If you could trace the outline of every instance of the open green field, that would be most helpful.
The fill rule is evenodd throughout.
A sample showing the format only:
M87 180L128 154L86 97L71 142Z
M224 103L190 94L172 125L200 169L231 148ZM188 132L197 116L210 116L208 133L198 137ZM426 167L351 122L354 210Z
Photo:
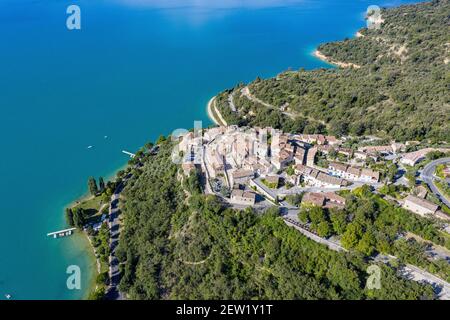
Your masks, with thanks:
M104 197L102 196L95 196L97 197L92 197L86 198L81 200L72 207L72 209L80 208L86 212L88 217L89 217L87 222L93 222L99 218L102 214L103 213L107 213L108 208L109 204L109 201L105 201ZM103 208L103 210L99 210Z

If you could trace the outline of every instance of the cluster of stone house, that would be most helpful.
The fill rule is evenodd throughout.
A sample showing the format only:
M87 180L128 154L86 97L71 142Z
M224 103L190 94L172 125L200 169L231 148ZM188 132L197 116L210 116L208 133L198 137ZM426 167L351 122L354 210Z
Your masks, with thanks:
M337 147L330 145L319 145L318 147L317 145L318 152L319 151L324 154L328 154L327 155L333 150L339 154L349 157L351 157L353 154L353 150L349 148Z
M368 159L371 159L375 161L378 161L380 157L385 156L396 154L403 151L407 146L404 144L394 142L390 145L374 146L366 146L360 147L356 150L351 149L338 146L334 146L330 144L324 145L320 145L316 148L324 154L329 154L333 150L340 154L345 156L349 158L353 158L364 161Z
M332 136L287 134L271 128L242 128L235 126L229 126L191 132L179 137L178 152L182 157L181 167L186 176L196 168L200 168L209 180L211 192L222 192L222 187L226 185L230 192L229 202L239 205L250 206L255 205L257 197L252 188L271 201L277 201L278 194L263 184L278 185L280 181L280 176L286 176L286 181L298 186L303 182L309 186L320 188L337 189L347 186L352 182L377 183L380 179L380 173L371 169L351 165L332 161L326 170L315 166L316 153L328 154L333 150L350 158L365 160L371 158L375 160L384 155L394 155L405 150L406 145L395 143L384 146L371 146L361 147L356 150L341 147L342 142ZM422 216L433 216L445 219L449 218L440 211L438 206L425 199L427 191L418 189L414 192L419 196L409 195L403 202L403 207ZM316 193L310 192L303 195L302 202L328 208L345 207L345 198L331 192ZM421 150L404 154L400 159L401 163L413 166L424 159L428 153L436 150L448 153L449 149L426 148ZM294 174L288 173L279 175L278 171L292 165L294 164ZM445 175L449 175L447 166Z
M355 181L374 183L378 182L380 178L380 173L376 171L366 168L360 168L354 167L349 165L336 162L331 162L328 167L328 171L331 175L343 178L348 180Z
M240 183L247 180L256 174L267 174L271 169L271 164L269 156L269 146L267 138L271 128L239 128L235 126L219 127L206 130L204 134L204 150L203 148L205 162L209 169L212 177L215 177L226 174L230 180L230 184Z
M314 161L318 148L311 145L315 145L323 147L332 145L337 146L342 142L332 136L316 135L304 135L286 134L281 131L270 128L240 128L236 126L210 128L199 133L198 131L190 132L181 137L177 150L183 154L182 168L185 174L189 174L197 165L206 171L209 178L218 179L223 179L231 190L231 199L236 203L251 203L251 195L247 192L243 192L238 186L246 185L256 177L261 176L267 179L278 178L275 173L292 164L301 165L308 164L314 167ZM303 175L311 185L330 187L337 187L347 184L341 179L336 178L315 170ZM300 175L295 175L292 182L296 184L300 183Z
M288 135L282 133L278 131L274 131L272 136L271 147L271 162L275 168L279 170L284 168L293 161L296 150L296 145L291 141L289 141Z
M358 151L363 152L367 154L378 154L382 155L395 154L401 152L405 150L406 146L405 144L393 142L391 145L375 146L365 146L358 148Z
M341 142L334 137L321 135L298 135L286 134L281 131L270 128L240 128L236 126L211 128L204 132L202 141L203 145L199 147L199 141L192 132L186 135L179 145L179 150L185 153L187 161L191 162L195 159L205 162L212 178L224 175L230 180L230 185L237 183L244 183L258 175L265 176L271 173L285 168L293 163L300 164L309 163L313 165L317 148L312 148L310 144L314 143L322 146L327 143L334 144ZM196 156L195 152L199 150L205 154L200 157Z
M324 154L329 154L333 150L339 154L351 158L364 161L368 159L371 159L375 161L378 161L380 157L392 155L402 152L406 148L406 144L397 143L393 142L391 145L373 146L366 146L360 147L356 150L350 149L351 148L340 147L340 144L334 145L329 143L324 145L318 145L317 149Z
M341 142L332 136L316 135L291 135L285 134L280 131L275 130L272 135L271 150L271 162L274 167L279 170L285 168L292 163L299 164L304 164L306 163L312 166L314 165L314 161L318 148L316 147L312 147L311 144L317 144L323 147L332 146L324 143L332 143L336 144Z
M346 186L350 183L344 179L340 178L329 175L317 169L307 166L301 164L295 165L295 173L299 182L302 178L306 185L317 187L326 188L338 188Z
M379 159L379 154L375 152L367 151L363 149L357 150L353 150L349 148L340 147L336 147L331 145L319 145L321 146L317 146L318 151L319 151L324 154L327 155L333 150L339 154L345 156L349 158L353 158L364 161L370 158L376 161Z
M318 168L314 165L317 152L329 153L332 147L340 153L351 157L352 149L341 148L341 141L332 136L287 134L271 128L242 128L234 126L206 129L200 135L196 132L190 132L183 136L178 146L179 151L184 155L182 166L184 173L188 174L196 165L205 170L209 179L222 179L222 187L225 183L231 191L231 201L240 204L252 203L254 199L251 192L243 190L241 186L249 185L256 177L263 177L267 181L272 178L279 178L276 172L294 164L294 174L288 177L288 181L295 185L299 185L302 181L310 186L322 188L337 188L348 186L350 181L375 182L379 181L379 173L365 168L355 168L347 165L334 163L326 170ZM330 199L323 202L334 203Z
M326 144L331 145L338 145L342 142L335 137L333 136L327 136L320 134L297 134L292 136L294 139L299 141L303 141L309 144L324 145Z

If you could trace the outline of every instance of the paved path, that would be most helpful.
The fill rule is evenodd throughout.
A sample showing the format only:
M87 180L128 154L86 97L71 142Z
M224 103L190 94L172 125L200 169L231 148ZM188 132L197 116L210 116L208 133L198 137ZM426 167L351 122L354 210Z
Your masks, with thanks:
M441 158L443 159L438 159L431 162L426 165L423 170L420 176L423 181L428 185L430 189L438 198L441 201L447 206L450 207L450 200L445 197L436 186L433 181L437 178L434 175L435 170L437 166L437 165L441 164L450 163L450 158Z
M336 243L321 237L311 232L303 227L299 222L287 217L283 218L285 223L289 226L293 227L299 231L307 237L317 242L325 245L330 249L336 251L347 251L347 250L338 244Z
M226 121L218 110L216 104L216 97L214 97L208 102L207 109L207 113L209 117L216 125L221 126L226 126L228 125ZM216 114L217 118L215 116Z
M450 284L447 282L437 277L432 274L417 267L413 265L407 264L400 270L405 278L420 282L424 281L430 284L435 288L439 287L438 298L441 300L450 300Z
M252 180L255 184L256 185L261 189L267 194L274 199L278 198L277 197L277 193L272 189L271 189L264 184L261 179L261 177L259 177L257 178ZM265 194L264 196L266 196Z
M263 101L252 95L248 86L245 86L241 91L243 95L249 99L249 100L262 105L268 108L273 109L280 110L280 108L272 105ZM283 114L291 118L291 119L295 119L295 115L291 113L287 112L282 112L282 114Z
M208 147L204 145L202 148L202 161L201 163L202 171L205 172L205 180L206 178L205 184L205 188L204 192L207 194L215 194L212 189L211 184L211 177L209 171L208 165L206 159L206 147Z
M115 255L115 251L118 244L120 232L120 226L119 215L120 211L118 206L120 194L125 186L123 181L116 189L112 196L109 211L109 218L108 222L110 231L110 246L109 269L110 285L107 294L107 300L123 300L124 298L122 294L118 289L119 281L120 283L119 261Z

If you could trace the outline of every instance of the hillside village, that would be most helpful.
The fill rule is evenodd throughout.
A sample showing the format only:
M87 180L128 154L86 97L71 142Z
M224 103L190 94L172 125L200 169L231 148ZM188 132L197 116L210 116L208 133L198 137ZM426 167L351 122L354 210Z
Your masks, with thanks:
M346 200L339 193L346 190L353 190L367 184L375 193L379 193L391 201L418 215L425 216L429 215L449 221L449 216L441 210L441 206L427 199L428 190L420 192L405 178L406 172L426 159L427 155L433 152L445 153L450 151L444 148L424 148L406 153L409 144L398 143L394 141L388 145L374 145L362 146L355 149L345 147L346 137L340 138L318 134L290 134L271 128L253 128L233 126L222 126L205 130L191 132L179 138L180 142L178 148L183 156L182 167L186 176L193 170L197 170L205 179L205 193L214 194L233 206L239 208L250 206L264 208L275 204L288 207L293 207L287 200L293 195L302 195L302 204L308 203L323 207L343 206ZM385 189L395 189L391 193Z
M290 69L272 78L239 84L218 94L208 105L208 115L218 127L176 131L167 139L162 135L156 142L139 150L122 176L128 178L119 204L124 223L117 251L121 277L118 289L131 298L144 299L341 299L450 299L450 160L447 86L445 68L447 51L448 0L432 2L383 10L383 27L379 30L360 29L357 38L318 46L323 58L340 63L341 68L295 71ZM367 288L366 278L369 265L380 268L383 275L379 291Z

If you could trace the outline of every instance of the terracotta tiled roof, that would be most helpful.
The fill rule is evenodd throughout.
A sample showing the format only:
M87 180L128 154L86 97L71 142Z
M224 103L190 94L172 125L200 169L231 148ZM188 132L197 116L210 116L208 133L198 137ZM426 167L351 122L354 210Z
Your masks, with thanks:
M379 180L380 174L379 172L375 171L374 171L370 169L363 168L361 171L361 176L367 176L377 180Z
M343 179L334 177L321 172L319 172L316 178L318 180L325 183L339 186L343 184L344 182L344 180Z
M255 200L256 195L254 193L245 191L244 190L236 189L234 190L233 190L231 195L234 197L248 198L249 199Z
M255 173L251 170L237 170L232 173L233 178L239 178L253 176L254 174Z
M358 177L360 176L361 170L359 168L351 167L351 166L347 168L347 173L354 175Z
M329 167L335 168L334 169L339 171L346 172L348 167L349 166L341 163L335 162L331 162L329 165Z
M306 193L303 195L302 202L306 203L310 203L319 206L323 206L325 202L325 196L319 193L314 193L308 192L310 193Z

